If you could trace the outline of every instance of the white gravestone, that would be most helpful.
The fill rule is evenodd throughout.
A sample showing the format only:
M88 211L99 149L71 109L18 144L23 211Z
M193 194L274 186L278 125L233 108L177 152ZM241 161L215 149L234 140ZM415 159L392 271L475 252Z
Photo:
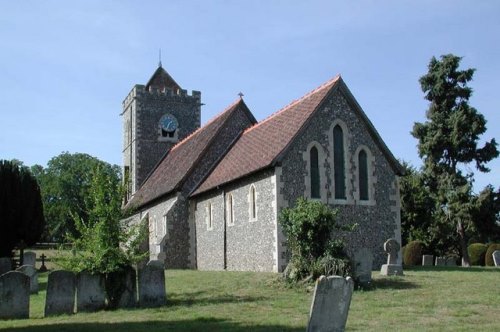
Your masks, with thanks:
M500 267L500 250L495 250L492 254L493 260L496 267Z
M26 251L23 256L23 265L29 265L35 267L36 267L36 252Z
M399 243L395 239L391 238L384 243L384 251L388 254L388 258L387 263L382 265L380 274L388 276L393 275L403 275L403 270L402 265L398 264L398 254L401 247Z
M423 255L422 258L422 266L433 266L433 255Z
M360 248L354 255L354 277L359 283L364 284L368 284L372 281L371 277L373 260L373 256L370 250L366 248Z
M322 276L317 280L313 297L308 325L307 332L320 331L344 331L347 319L354 286L354 283L351 277L344 278L340 276L330 276L328 277Z
M165 277L165 271L163 266L155 262L150 262L143 268L139 270L138 277L139 305L141 307L158 307L166 304Z
M38 279L38 273L34 266L30 265L24 265L20 267L15 270L26 275L30 278L30 291L33 295L34 294L38 293L39 288Z
M446 266L446 257L436 257L435 264L437 266Z

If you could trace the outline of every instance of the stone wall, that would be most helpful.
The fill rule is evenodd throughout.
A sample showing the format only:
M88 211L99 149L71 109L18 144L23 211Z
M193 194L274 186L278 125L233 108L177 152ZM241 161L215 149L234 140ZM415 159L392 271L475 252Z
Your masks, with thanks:
M339 218L342 223L358 223L358 228L348 236L348 247L350 254L354 254L357 248L367 248L373 252L374 258L374 268L378 268L384 263L386 256L383 250L383 244L388 238L397 237L400 242L400 219L397 209L399 205L399 189L396 175L373 136L369 134L366 125L342 91L336 90L312 118L302 135L296 139L295 143L287 153L282 162L282 174L277 180L280 193L283 197L279 207L293 206L298 197L309 197L307 184L309 175L307 155L312 142L321 148L320 158L321 194L321 201L339 209ZM346 186L347 196L345 200L334 200L333 153L332 131L335 123L341 123L344 128L344 145L346 149ZM368 152L369 188L370 198L366 202L359 199L358 167L357 156L361 146Z

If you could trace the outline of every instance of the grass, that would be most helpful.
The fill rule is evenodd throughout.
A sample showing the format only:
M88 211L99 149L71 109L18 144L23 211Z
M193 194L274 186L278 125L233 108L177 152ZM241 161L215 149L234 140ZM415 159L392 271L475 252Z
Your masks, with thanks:
M31 296L30 320L0 321L0 330L19 331L149 331L305 331L312 295L303 288L288 288L279 283L275 274L238 272L208 272L185 270L168 270L166 274L168 305L160 308L105 311L90 314L86 313L48 318L43 318L47 273L40 275L41 293ZM430 269L418 268L405 271L405 277L383 277L374 271L373 289L368 291L356 291L353 296L347 324L347 331L386 331L390 330L407 331L494 331L500 328L498 321L500 314L498 281L500 277L500 269L490 268L472 268L468 269L444 267Z

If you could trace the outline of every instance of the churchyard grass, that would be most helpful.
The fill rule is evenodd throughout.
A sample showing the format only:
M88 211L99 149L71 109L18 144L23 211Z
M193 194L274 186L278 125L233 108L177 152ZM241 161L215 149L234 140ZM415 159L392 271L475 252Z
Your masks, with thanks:
M304 331L313 294L302 287L292 288L281 285L276 279L276 275L267 273L226 272L208 272L184 270L166 271L166 282L168 305L162 308L105 311L47 318L43 317L47 273L42 273L39 280L40 288L39 294L31 296L30 320L0 321L0 330L21 331L169 331ZM347 323L347 331L386 331L390 330L405 331L493 331L499 329L498 318L500 314L498 282L500 278L500 269L490 268L431 267L406 269L404 277L384 277L374 272L373 290L354 291Z

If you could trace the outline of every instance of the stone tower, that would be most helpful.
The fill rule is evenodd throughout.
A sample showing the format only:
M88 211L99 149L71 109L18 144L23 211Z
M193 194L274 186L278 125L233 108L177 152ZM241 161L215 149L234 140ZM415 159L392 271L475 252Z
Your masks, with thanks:
M171 147L200 127L201 92L193 90L191 95L181 88L169 74L164 70L160 64L146 85L135 85L123 102L123 110L121 114L123 118L123 171L124 179L128 179L127 188L127 201L140 187L153 169Z

